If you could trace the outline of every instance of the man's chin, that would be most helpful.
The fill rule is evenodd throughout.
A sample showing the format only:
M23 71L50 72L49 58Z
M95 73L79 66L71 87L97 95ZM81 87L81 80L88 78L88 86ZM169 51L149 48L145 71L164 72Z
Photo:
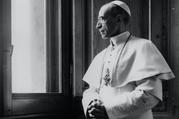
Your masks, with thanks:
M102 35L101 34L101 38L104 40L106 40L110 38Z

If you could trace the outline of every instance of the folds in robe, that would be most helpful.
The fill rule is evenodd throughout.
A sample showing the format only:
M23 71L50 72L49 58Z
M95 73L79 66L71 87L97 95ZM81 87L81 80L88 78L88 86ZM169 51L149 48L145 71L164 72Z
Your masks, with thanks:
M111 86L114 87L120 87L125 85L131 82L138 81L142 80L149 77L156 76L159 78L157 79L167 80L171 79L175 77L173 73L163 57L154 44L149 40L139 38L132 36L131 37L129 41L128 41L121 54L121 56L119 56L114 60L116 60L112 71L112 77ZM83 78L83 80L89 84L89 85L94 87L99 88L102 75L103 66L104 60L105 55L107 51L107 47L95 57L92 62ZM119 53L117 54L120 54L120 50Z

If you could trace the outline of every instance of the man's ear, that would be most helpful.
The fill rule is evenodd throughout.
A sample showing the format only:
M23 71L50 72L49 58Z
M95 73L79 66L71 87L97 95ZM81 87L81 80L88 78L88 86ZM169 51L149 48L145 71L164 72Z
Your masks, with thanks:
M116 16L117 22L121 22L122 20L122 16L120 15L118 15Z

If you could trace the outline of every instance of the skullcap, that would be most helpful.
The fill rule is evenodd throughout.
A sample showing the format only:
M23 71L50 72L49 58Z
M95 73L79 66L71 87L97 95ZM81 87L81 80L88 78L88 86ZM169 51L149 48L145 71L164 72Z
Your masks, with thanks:
M120 7L126 11L129 15L130 17L131 15L131 13L129 8L127 4L121 1L117 0L110 2L111 3L116 5Z

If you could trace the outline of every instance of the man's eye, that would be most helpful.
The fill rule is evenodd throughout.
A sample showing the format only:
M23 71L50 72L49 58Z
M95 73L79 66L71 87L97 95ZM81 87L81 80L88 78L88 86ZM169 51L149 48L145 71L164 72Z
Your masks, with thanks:
M98 21L103 22L106 20L103 18L99 18Z

